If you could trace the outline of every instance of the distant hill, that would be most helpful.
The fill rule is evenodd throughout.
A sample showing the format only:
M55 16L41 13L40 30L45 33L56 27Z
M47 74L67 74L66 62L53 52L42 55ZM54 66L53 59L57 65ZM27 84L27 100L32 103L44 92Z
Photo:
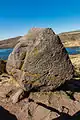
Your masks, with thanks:
M71 47L80 46L80 30L75 31L65 32L58 34L61 40L65 47ZM14 47L18 42L18 40L23 36L19 36L17 37L11 38L3 40L0 41L0 49L5 48L14 48Z
M18 42L18 40L22 37L20 36L16 37L3 40L0 41L0 47L1 49L6 48L14 48L14 47Z
M61 33L59 35L60 39L61 37L62 43L63 43L65 47L69 47L80 46L80 30L76 31L73 31Z

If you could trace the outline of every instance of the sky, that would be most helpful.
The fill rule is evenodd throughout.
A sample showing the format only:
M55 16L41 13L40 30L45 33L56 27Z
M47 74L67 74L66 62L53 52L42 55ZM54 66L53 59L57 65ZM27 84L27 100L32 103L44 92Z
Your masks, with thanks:
M53 29L57 34L62 32L75 30L79 30L80 28L80 0L0 0L0 40L17 36L26 34L30 28L35 27L43 27L41 28L47 27L45 28L49 27Z

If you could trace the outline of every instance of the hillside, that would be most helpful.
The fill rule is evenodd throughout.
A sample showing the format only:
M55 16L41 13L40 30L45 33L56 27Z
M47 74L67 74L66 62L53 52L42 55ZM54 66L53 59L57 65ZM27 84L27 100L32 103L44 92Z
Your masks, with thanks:
M65 47L71 47L80 46L80 30L76 31L74 31L61 33L60 32L59 36L62 41L62 43L63 43Z
M21 36L19 36L17 37L11 38L3 40L0 41L0 47L1 49L6 48L14 48L14 47L17 43L19 38L20 40Z
M58 34L61 40L65 47L71 47L80 46L80 30L76 31L74 31L66 32ZM14 48L15 44L16 45L18 41L21 37L22 36L17 36L19 37L11 38L3 40L0 41L0 46L1 50L3 48Z

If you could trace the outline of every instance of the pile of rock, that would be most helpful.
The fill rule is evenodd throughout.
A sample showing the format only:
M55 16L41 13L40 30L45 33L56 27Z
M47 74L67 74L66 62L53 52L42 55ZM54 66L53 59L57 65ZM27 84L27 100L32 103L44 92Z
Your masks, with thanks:
M28 33L28 34L22 37L18 40L18 44L15 47L12 53L9 55L6 66L6 70L8 74L7 79L8 82L3 82L3 87L1 83L0 90L6 91L7 87L10 87L10 89L6 95L4 99L0 95L0 104L11 112L11 113L16 115L19 120L27 120L25 119L32 120L30 119L38 120L42 120L40 119L47 120L55 119L56 117L63 116L65 119L64 115L68 116L68 118L72 117L67 115L69 111L71 116L72 115L79 110L80 104L79 106L79 102L73 103L73 100L70 99L65 92L59 91L51 92L58 87L66 81L72 79L74 71L73 66L70 60L67 52L60 40L59 36L56 35L51 28L32 28ZM12 104L11 100L13 100L13 102L16 102L24 96L24 93L28 93L27 92L31 94L29 96L18 103L15 104L17 105ZM0 67L1 73L3 73L4 69L1 68L5 68L1 62ZM15 84L15 88L13 84L11 86L11 81ZM17 82L18 83L14 82L14 81L14 78ZM3 76L5 80L5 78L7 77ZM13 75L13 79L11 78ZM37 91L36 93L34 92Z

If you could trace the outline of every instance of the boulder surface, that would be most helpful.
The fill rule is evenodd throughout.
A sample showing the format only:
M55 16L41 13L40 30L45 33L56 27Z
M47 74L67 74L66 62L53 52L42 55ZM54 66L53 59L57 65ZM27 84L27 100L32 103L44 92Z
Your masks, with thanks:
M61 42L61 41L58 35L55 34L51 28L32 28L28 33L28 34L19 39L19 42L15 47L12 53L9 55L6 67L8 74L12 75L19 83L21 87L27 91L28 91L34 88L35 90L44 91L48 91L52 90L56 88L66 81L66 80L70 80L73 76L73 67L66 50Z

